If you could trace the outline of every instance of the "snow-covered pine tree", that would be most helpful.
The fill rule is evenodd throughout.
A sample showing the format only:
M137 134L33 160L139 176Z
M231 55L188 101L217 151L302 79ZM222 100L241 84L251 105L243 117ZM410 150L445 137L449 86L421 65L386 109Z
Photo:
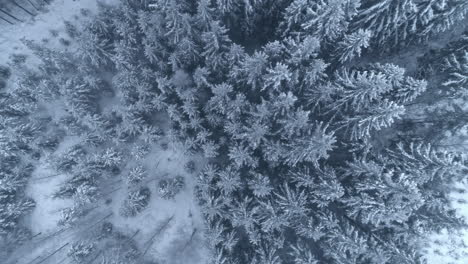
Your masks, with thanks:
M112 55L112 48L110 42L108 38L110 34L106 34L108 30L106 25L99 24L102 28L101 29L97 28L98 24L89 24L85 29L79 36L77 39L79 42L78 56L82 59L88 61L92 65L96 67L108 67L111 62L110 59ZM102 32L106 30L106 33Z
M461 0L457 0L435 1L425 0L417 3L419 10L418 15L423 26L420 34L426 41L429 36L438 33L446 31L453 27L456 23L463 20L466 16L468 12L468 2Z
M145 169L142 165L137 165L129 170L127 178L127 183L130 185L138 184L138 183L142 182L142 180L146 178L147 174L146 170Z
M232 193L238 190L242 187L242 184L239 171L234 167L229 167L225 168L217 173L219 180L217 183L217 187L222 191L224 195L228 196Z
M262 198L267 196L270 195L273 190L269 177L265 175L263 175L259 173L255 173L252 178L249 182L248 184L254 195L259 198Z
M286 183L282 187L278 193L275 193L276 198L275 200L275 204L285 217L289 223L294 225L296 221L300 220L303 217L307 216L310 210L307 206L309 197L305 190L301 190L293 187Z
M68 256L72 258L75 262L80 263L86 261L87 257L88 257L94 252L95 248L95 244L91 242L87 241L79 241L81 242L76 242L72 244L67 253Z
M456 54L451 54L446 60L446 64L445 71L448 72L448 76L447 80L442 84L445 86L450 87L452 91L449 92L455 96L461 96L465 97L468 96L467 86L468 84L468 49L463 51L460 55Z
M317 259L310 248L310 246L304 241L302 240L293 245L290 245L291 250L292 249L289 253L294 260L294 264L317 264L319 263Z
M369 42L371 35L371 31L359 29L359 30L348 35L344 36L343 40L338 43L338 47L336 53L339 61L342 63L352 60L355 57L360 57L363 49L369 47Z
M227 35L227 29L223 26L217 21L213 21L210 25L210 30L202 34L202 39L204 46L202 55L205 59L206 64L208 65L210 70L215 71L223 68L225 63L227 62L225 57L227 52L229 51L229 46L231 45L231 41Z
M16 199L13 201L2 201L2 207L0 207L0 234L4 235L14 230L19 225L20 217L29 212L34 208L35 204L34 200L27 198L23 199Z
M316 36L321 41L331 41L335 40L341 36L347 31L350 20L355 16L356 10L360 5L360 1L336 0L294 0L286 9L285 16L285 20L280 26L283 34L287 33L291 34L308 35Z
M249 167L254 168L258 166L258 161L253 157L253 153L252 149L245 145L241 144L234 144L230 147L229 151L228 156L232 161L232 162L236 167L237 168Z
M267 68L268 59L265 53L261 51L260 52L256 51L253 55L245 57L240 66L234 68L230 73L233 79L244 82L252 87L252 89L257 89L263 87L263 76L266 72Z
M344 107L346 109L350 108L356 111L361 111L372 103L382 100L383 95L391 90L392 86L385 74L379 72L369 71L355 71L343 70L338 73L336 77L336 84L340 86L341 89L336 92L341 94L339 99L335 100L334 104L335 104L334 108Z
M183 177L181 176L176 176L175 178L165 179L159 181L158 186L158 195L164 199L172 199L183 189L185 185L185 181Z
M468 6L466 2L461 0L438 1L426 0L393 0L375 1L364 1L358 11L357 15L350 25L353 30L362 29L370 30L373 34L372 41L376 47L383 47L392 48L406 45L412 41L416 41L427 40L429 36L448 30L458 21L463 19L468 11Z
M330 202L334 202L340 198L344 195L345 191L342 185L338 179L337 173L334 169L330 167L320 168L311 168L305 167L298 169L293 170L289 173L291 173L292 181L297 184L297 186L306 188L310 196L313 203L320 207L327 206Z
M279 63L273 68L271 68L267 69L267 74L265 78L265 86L262 90L268 88L266 87L271 87L275 90L280 90L281 86L284 85L288 84L291 80L292 76L291 72L289 70L287 65L280 63Z
M295 138L288 142L282 155L286 164L293 166L297 165L298 163L307 162L317 165L319 160L328 158L329 152L333 149L336 139L333 132L328 131L328 126L322 123L317 123L314 127L307 130L300 136Z
M366 1L362 4L356 17L352 23L352 28L358 28L372 31L374 42L379 46L384 46L387 44L393 46L401 44L401 41L405 41L410 32L416 33L417 19L418 6L414 2L413 0L405 0L401 1L397 0L386 0L382 1Z
M346 118L340 123L345 127L349 128L350 133L350 137L355 140L365 138L371 136L371 132L377 131L390 126L399 118L403 115L405 111L404 107L397 104L391 101L383 100L380 104L370 107L366 109L362 109L362 114L359 113Z
M143 210L148 206L150 197L151 195L151 191L146 187L142 187L138 189L133 191L129 191L129 192L120 209L120 214L123 216L127 217L131 217L135 216Z

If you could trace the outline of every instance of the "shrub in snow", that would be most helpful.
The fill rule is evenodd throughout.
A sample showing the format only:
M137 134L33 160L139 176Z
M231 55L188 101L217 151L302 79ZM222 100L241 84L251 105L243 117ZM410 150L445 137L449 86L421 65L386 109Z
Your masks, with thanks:
M131 156L137 160L141 160L145 158L148 154L150 150L148 144L138 144L133 148L131 152Z
M17 227L19 223L20 217L33 209L35 205L35 203L32 199L26 198L19 201L15 201L13 200L9 201L5 201L0 200L2 204L0 208L0 235L5 234L13 230ZM1 196L6 196L0 188L0 198L4 198Z
M120 212L121 215L127 217L135 216L145 208L148 206L151 194L151 192L148 187L143 187L135 191L130 191L127 197L123 203Z
M10 68L6 66L0 65L0 79L7 79L11 76L11 72Z
M78 205L60 210L61 217L58 222L58 225L63 226L70 226L75 224L81 217L85 216L88 211L82 206Z
M79 33L78 28L73 24L69 21L64 21L65 29L66 32L68 36L72 37L70 38L74 38L78 37Z
M70 248L67 254L70 257L76 262L79 263L83 263L83 262L87 257L91 255L95 247L94 243L89 242L85 241L81 241L79 242L75 242Z
M75 166L80 163L83 158L85 157L86 153L86 151L83 146L79 145L74 145L66 150L66 152L56 157L55 163L56 169L60 172L65 172L69 171Z
M116 150L113 148L109 148L103 152L99 154L95 155L94 159L96 163L104 169L109 170L107 171L112 171L120 165L123 161L123 156L121 152Z
M191 174L195 172L196 166L194 161L191 160L187 162L184 166L185 171Z
M6 80L10 77L11 73L10 68L9 68L5 66L0 65L0 89L1 89L5 88L7 84Z
M112 234L114 227L112 223L108 222L104 222L102 225L102 229L101 229L103 234L105 235L109 235Z
M131 185L137 184L141 182L147 175L147 173L143 166L139 165L137 166L132 168L129 172L126 179L128 184Z
M175 178L171 179L165 179L161 180L158 184L158 193L161 198L166 199L170 199L174 198L177 193L179 193L184 186L185 185L183 176L176 176Z
M59 38L59 42L64 46L70 46L71 44L72 43L68 40L64 38Z

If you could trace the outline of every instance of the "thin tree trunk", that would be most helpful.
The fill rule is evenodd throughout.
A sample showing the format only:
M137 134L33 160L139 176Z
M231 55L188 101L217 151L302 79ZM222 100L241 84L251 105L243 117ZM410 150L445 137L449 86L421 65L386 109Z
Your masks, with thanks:
M37 263L35 264L39 264L42 263L52 256L54 255L62 249L68 245L69 245L69 242L68 242L53 252Z
M190 244L193 240L194 237L198 230L196 229L198 228L195 228L192 233L189 239L181 250L180 252L184 252L185 250Z
M41 255L40 255L36 257L27 263L27 264L31 264L32 263L41 257ZM13 262L16 264L18 261Z
M118 190L122 189L122 185L121 187L116 188L110 191L111 192L104 193L99 197L104 197L108 195L113 193L114 192L118 191Z
M36 237L42 234L42 232L40 232L36 234L31 237L31 239Z
M63 175L61 174L53 174L55 175L44 176L46 177L32 178L31 180L35 181L51 178L56 177L60 175Z
M33 4L31 0L26 0L29 1L27 2L31 4L30 5L34 7L38 12L40 10Z
M14 1L12 1L13 4L21 9L25 12L31 15L32 16L33 16L35 15L20 5L18 4Z
M163 230L167 227L174 217L174 215L172 215L161 227L156 230L156 231L147 242L148 244L145 249L142 255L141 256L142 259L146 254L149 249L153 243L154 238Z
M104 217L93 224L85 229L85 230L80 231L83 232L87 231L98 224L99 223L103 221L113 215L113 212L110 213Z
M0 19L3 20L8 23L12 25L15 25L13 23L6 19L0 16Z
M39 243L37 242L42 242L50 238L54 237L59 234L67 230L68 229L72 228L70 227L65 227L67 228L63 228L43 238L36 242Z
M1 12L14 19L21 22L25 22L24 21L14 16L8 12L4 10L0 9L0 13Z
M89 264L95 263L94 262L103 252L102 248L88 263ZM132 236L126 239L123 243L127 243L125 242L129 241L135 237L140 231L140 229L138 229Z

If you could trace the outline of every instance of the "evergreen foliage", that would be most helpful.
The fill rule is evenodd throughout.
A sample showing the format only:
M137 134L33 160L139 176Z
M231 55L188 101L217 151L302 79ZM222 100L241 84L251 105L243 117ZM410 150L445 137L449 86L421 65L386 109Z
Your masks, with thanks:
M148 187L143 187L136 190L132 191L129 192L120 209L120 214L123 216L127 217L131 217L135 216L143 210L148 206L150 197L151 196L151 192Z

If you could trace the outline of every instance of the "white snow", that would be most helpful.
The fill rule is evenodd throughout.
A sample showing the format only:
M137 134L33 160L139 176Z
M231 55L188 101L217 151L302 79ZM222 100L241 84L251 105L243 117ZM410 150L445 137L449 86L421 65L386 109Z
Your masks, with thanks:
M39 166L36 167L33 173L26 190L26 194L35 200L36 205L30 216L29 220L32 232L35 234L40 232L44 234L52 231L57 228L57 223L60 217L58 210L71 206L73 202L69 199L56 199L52 198L52 195L57 189L60 184L67 179L68 175L64 174L59 174L57 177L57 172L48 164L44 157L39 160ZM71 146L79 142L79 138L75 136L67 136L60 144L54 155L60 155L65 150ZM50 176L54 176L46 179L38 179Z
M149 174L145 185L151 189L151 200L149 206L135 217L123 217L119 215L120 207L128 189L123 188L113 195L113 209L114 213L112 223L120 230L125 230L129 235L140 229L136 240L143 251L148 247L147 256L150 255L162 263L173 264L185 263L198 264L205 264L205 248L203 241L204 224L202 216L194 198L195 174L188 174L184 169L184 164L192 158L197 166L197 171L204 166L205 161L198 156L188 156L183 154L181 150L168 148L164 150L156 144L143 162ZM157 182L165 177L174 177L178 175L183 176L185 180L185 188L172 200L164 200L157 195ZM173 215L173 218L169 225L161 231L152 242L148 242L153 234ZM196 231L190 244L190 238L195 229Z
M433 234L429 241L426 257L428 261L428 264L438 264L442 263L453 264L464 264L468 263L468 229L464 229L457 233L450 233L445 230L439 234ZM453 207L457 209L458 215L468 219L468 182L462 182L453 186L461 190L465 191L461 193L457 192L453 192L451 197Z
M64 21L75 21L75 17L80 20L87 19L80 14L80 10L83 8L89 9L92 13L97 11L97 0L82 0L78 1L66 0L53 0L50 5L47 5L47 11L39 14L33 18L25 16L24 19L27 19L25 23L18 23L13 25L9 25L5 23L1 23L0 40L0 62L6 62L11 54L15 53L30 54L30 53L21 41L22 38L29 40L40 41L43 39L51 39L51 35L50 30L56 30L64 36ZM118 0L100 0L102 3L111 4L118 2ZM56 42L51 42L49 45L60 46L57 40Z

